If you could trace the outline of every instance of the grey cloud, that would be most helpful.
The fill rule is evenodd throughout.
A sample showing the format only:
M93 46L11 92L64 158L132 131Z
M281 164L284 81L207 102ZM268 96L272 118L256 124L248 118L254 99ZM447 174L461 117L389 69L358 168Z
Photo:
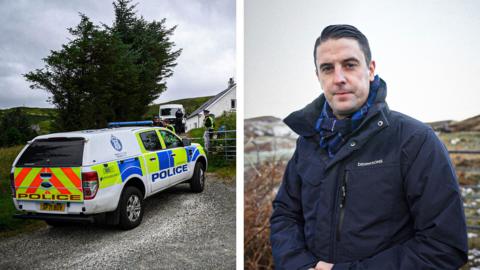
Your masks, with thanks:
M50 54L50 50L57 50L70 39L67 28L76 26L80 20L79 12L86 14L96 24L104 23L110 26L114 18L112 1L76 0L67 1L53 0L22 1L21 1L0 2L0 32L2 36L0 43L0 108L20 106L24 104L29 106L52 107L46 101L48 94L44 91L30 89L22 74L44 66L42 59ZM171 0L153 1L137 1L136 13L143 16L149 21L154 20L159 21L163 18L167 18L167 26L179 25L173 37L178 48L183 48L183 53L179 59L174 75L166 82L169 88L159 100L168 100L187 97L211 95L225 89L227 78L235 75L235 1L209 1L193 0L175 1Z
M16 76L10 76L6 77L1 77L0 80L0 108L6 108L22 106L35 107L46 107L50 106L47 102L48 96L46 92L42 90L35 89L35 90L29 88L27 82L20 77ZM22 89L21 91L18 89Z

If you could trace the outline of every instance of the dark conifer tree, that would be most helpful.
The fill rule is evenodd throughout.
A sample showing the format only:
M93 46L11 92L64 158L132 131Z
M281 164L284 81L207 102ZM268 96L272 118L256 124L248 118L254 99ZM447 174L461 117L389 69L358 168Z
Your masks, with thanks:
M149 105L166 90L166 79L171 76L182 49L175 50L175 44L170 39L176 27L169 28L165 26L166 20L148 22L142 17L138 17L135 12L135 5L130 5L130 0L119 0L114 3L115 20L112 26L104 25L100 26L94 25L86 15L80 13L81 21L76 27L68 29L73 38L58 51L51 51L50 55L44 58L45 67L25 74L26 79L31 83L30 88L45 90L51 94L50 101L58 110L58 114L56 126L61 130L75 130L104 127L108 121L125 121L141 119L142 115L147 111Z

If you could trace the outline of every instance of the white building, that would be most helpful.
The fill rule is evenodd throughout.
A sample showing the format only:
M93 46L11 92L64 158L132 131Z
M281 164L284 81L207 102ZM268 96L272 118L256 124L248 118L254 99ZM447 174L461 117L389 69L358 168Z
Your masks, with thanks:
M197 109L188 116L186 122L186 131L197 128L203 127L204 114L203 111L206 110L210 111L210 113L215 115L215 117L219 117L225 112L229 112L236 111L236 84L231 77L228 84L228 88L224 90L203 104Z

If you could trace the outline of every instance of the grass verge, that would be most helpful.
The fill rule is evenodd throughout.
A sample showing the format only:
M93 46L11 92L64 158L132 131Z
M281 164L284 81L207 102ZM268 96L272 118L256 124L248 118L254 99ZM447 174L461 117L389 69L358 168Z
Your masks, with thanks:
M236 164L235 160L226 160L221 157L208 156L208 172L216 174L217 177L227 184L233 184L235 183L236 171Z
M24 146L13 146L15 147L0 148L0 238L12 236L25 232L35 230L41 227L45 227L46 225L44 221L30 220L22 220L13 218L13 214L17 211L14 206L11 193L10 180L10 173L12 164L15 158L22 148Z
M220 168L210 169L209 170L210 173L214 173L223 183L231 185L235 184L236 175L236 171L235 164L231 165L233 166L224 167Z

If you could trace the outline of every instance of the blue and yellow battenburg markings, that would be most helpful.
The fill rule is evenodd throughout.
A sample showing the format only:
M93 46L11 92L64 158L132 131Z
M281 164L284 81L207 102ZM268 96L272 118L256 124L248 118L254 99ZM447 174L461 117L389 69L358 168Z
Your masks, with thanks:
M174 176L188 171L188 163L193 162L197 160L201 153L198 147L192 145L184 148L171 150L162 151L157 153L160 171L156 172L151 175L152 182L165 179L168 177ZM175 153L175 157L171 155Z
M188 171L188 167L187 163L176 167L172 167L152 174L152 182L154 182L157 180L162 180L168 178L166 177L171 177Z
M196 161L196 160L200 154L199 149L195 146L188 146L186 147L185 147L187 154L188 162Z
M95 165L91 167L94 171L96 171L100 179L100 184L99 189L105 188L125 182L127 179L133 175L137 175L141 176L145 175L145 169L139 158L141 157L137 157L135 158L131 158L120 161L113 161L106 163Z
M190 157L187 149L180 148L182 149L167 150L163 151L157 153L160 171L152 174L151 178L153 183L158 180L162 180L188 171L188 162L190 162Z
M172 150L168 150L166 151L162 151L157 153L159 164L160 171L161 170L167 169L175 166L174 158L172 155L173 154Z
M143 173L141 167L140 162L138 158L130 158L132 159L127 159L122 161L118 161L118 166L119 168L122 181L123 182L128 179L131 175L136 174L143 176Z
M196 161L199 156L205 152L193 145L188 147L161 151L156 153L158 162L158 166L155 170L159 170L151 175L152 181L163 180L169 177L183 173L188 171L188 163ZM100 178L100 189L101 189L124 182L133 175L145 175L147 169L139 157L118 161L114 161L102 164L92 166L93 170L97 171ZM150 170L153 169L148 166Z

